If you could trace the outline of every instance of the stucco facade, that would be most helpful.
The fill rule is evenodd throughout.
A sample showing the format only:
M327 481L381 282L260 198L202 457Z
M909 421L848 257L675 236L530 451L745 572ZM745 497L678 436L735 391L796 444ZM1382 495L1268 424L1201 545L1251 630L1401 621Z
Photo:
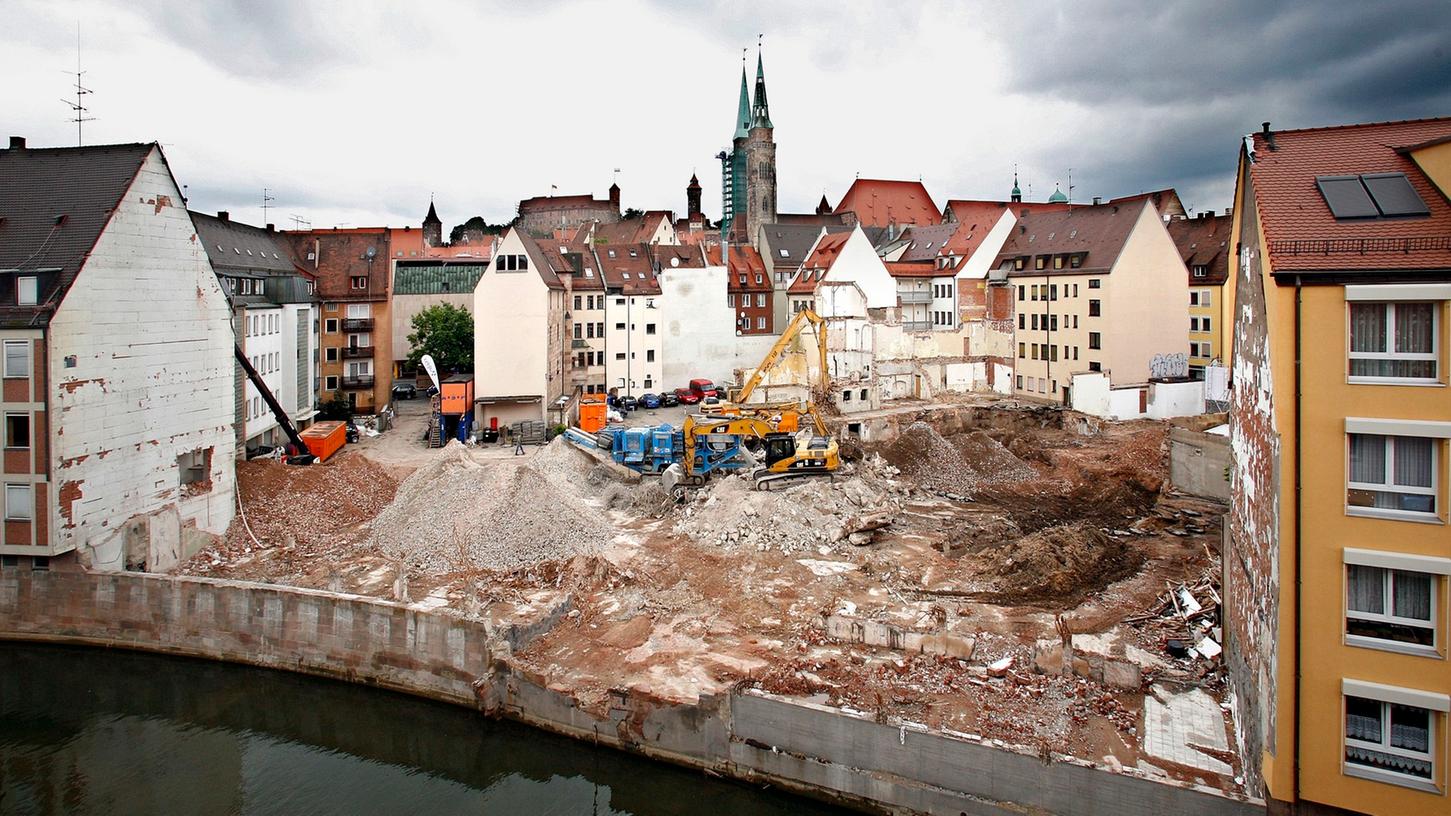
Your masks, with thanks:
M487 426L492 419L504 424L522 420L543 420L550 405L567 390L563 371L565 292L533 242L513 228L503 238L489 267L480 277L474 291L476 399L480 426Z

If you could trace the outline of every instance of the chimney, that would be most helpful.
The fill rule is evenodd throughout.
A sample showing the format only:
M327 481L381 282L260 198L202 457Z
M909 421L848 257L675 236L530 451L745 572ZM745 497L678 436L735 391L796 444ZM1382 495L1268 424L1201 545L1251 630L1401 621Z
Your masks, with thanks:
M229 211L217 211L217 218L225 223L229 221Z
M10 136L9 141L9 148L13 150L22 150L26 148L26 141L25 137L19 136Z
M267 223L265 226L266 231L270 233L271 232L275 232L275 224L271 223Z
M1276 146L1274 136L1271 130L1271 123L1267 121L1262 123L1262 135L1269 149L1273 151L1277 149Z
M1092 205L1096 206L1100 205L1102 202L1101 196L1094 196L1092 199Z

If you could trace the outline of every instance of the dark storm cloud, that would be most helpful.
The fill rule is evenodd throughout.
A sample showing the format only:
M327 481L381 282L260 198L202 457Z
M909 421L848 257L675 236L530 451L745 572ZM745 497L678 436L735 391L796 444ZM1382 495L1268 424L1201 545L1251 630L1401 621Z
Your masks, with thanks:
M1301 3L1240 0L1148 4L1126 0L1104 0L1054 6L1023 6L1001 20L1000 34L1009 55L1007 89L1033 96L1080 104L1086 108L1082 127L1039 158L1046 166L1075 166L1083 189L1115 194L1166 186L1178 186L1191 207L1211 208L1227 206L1240 137L1269 119L1277 129L1451 114L1451 8L1442 0L1389 0L1373 3Z

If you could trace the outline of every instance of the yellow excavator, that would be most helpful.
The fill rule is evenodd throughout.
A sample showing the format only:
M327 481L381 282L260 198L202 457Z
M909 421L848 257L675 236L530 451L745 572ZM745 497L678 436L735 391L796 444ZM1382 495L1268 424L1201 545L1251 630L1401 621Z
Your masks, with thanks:
M681 488L702 485L712 472L737 470L750 461L748 450L754 447L761 450L765 463L750 471L754 489L767 490L785 481L811 476L832 475L840 466L839 448L835 440L823 434L806 431L798 433L783 431L769 421L753 416L737 415L733 416L690 416L685 419L682 430L683 446L681 459L662 472L662 485L673 494Z
M798 312L741 388L731 390L728 401L708 407L703 412L710 416L748 416L770 422L777 431L794 432L800 427L802 415L809 418L818 436L828 437L828 431L817 405L829 398L829 383L826 320L809 308ZM790 344L809 324L813 326L817 345L819 379L808 399L803 402L748 404L749 398L769 370L775 366Z

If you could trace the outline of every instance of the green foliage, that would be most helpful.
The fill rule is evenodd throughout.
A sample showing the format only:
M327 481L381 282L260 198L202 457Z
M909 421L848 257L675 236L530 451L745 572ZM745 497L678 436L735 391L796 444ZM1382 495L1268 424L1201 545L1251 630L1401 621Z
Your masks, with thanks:
M548 428L546 435L547 439L551 439L564 433L566 429L566 425L558 423Z
M622 220L628 220L643 217L645 211L632 207L625 210L622 216Z
M319 409L319 420L347 420L351 414L351 407L349 403L342 395L338 394L321 405Z
M473 216L463 223L453 227L449 234L449 240L452 245L465 242L474 243L480 242L485 236L502 234L517 222L517 217L507 223L495 224L490 224L480 216Z
M427 307L414 316L411 323L413 330L407 337L411 350L407 362L414 367L418 366L424 354L431 354L441 374L454 370L471 371L473 367L474 324L472 315L464 308L445 303Z

